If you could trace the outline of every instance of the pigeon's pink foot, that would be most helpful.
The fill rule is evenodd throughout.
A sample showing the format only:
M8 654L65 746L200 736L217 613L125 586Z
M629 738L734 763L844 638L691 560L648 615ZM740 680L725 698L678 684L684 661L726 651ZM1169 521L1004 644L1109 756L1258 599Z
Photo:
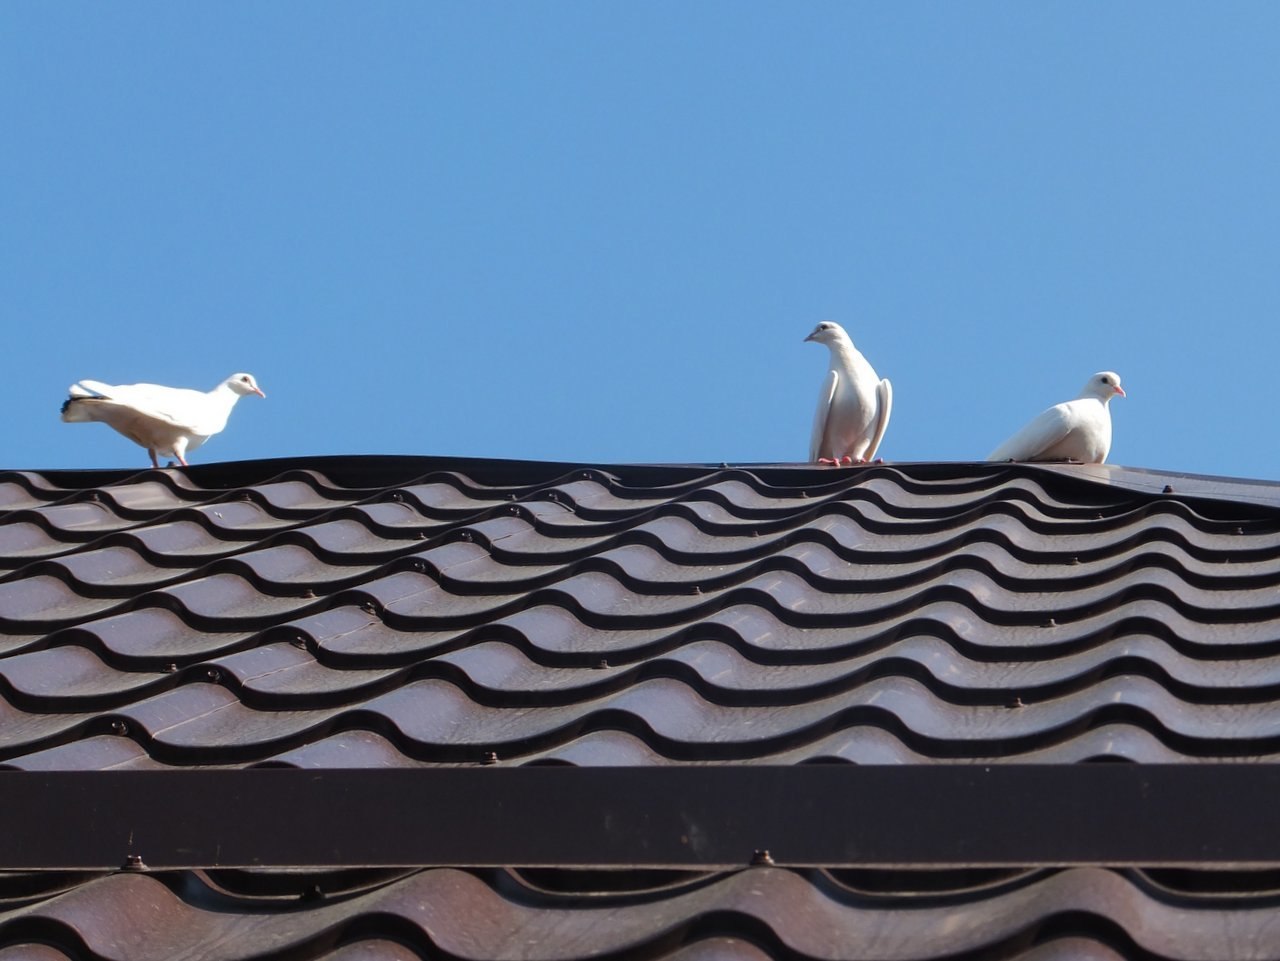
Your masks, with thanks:
M856 461L849 455L845 455L840 462L842 466L852 466L856 463L864 463L862 460Z
M181 454L178 454L178 459L183 467L189 467L189 464Z
M833 466L839 466L839 459L821 457L817 459L819 464Z

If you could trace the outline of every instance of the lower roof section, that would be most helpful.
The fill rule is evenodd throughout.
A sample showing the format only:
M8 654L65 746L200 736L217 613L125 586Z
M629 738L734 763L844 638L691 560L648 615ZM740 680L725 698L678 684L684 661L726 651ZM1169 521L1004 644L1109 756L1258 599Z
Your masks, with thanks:
M0 894L11 906L0 913L0 960L136 961L289 959L293 961L404 961L414 958L502 961L663 958L672 961L762 961L767 958L990 961L1115 961L1122 958L1221 961L1274 958L1279 950L1271 876L1080 868L1061 870L937 872L845 872L755 867L731 872L687 873L426 869L323 877L210 871L48 876L17 885L0 878Z
M586 766L1003 763L1256 761L1280 756L1280 510L1276 485L1118 468L998 464L605 466L433 458L337 457L204 465L187 470L0 473L0 766L34 771L282 766L310 769L555 764Z

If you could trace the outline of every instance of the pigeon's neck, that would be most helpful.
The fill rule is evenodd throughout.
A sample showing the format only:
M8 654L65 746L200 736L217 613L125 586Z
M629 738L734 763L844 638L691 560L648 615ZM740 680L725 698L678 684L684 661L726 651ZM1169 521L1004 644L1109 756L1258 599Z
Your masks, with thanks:
M209 392L209 396L218 403L223 405L229 410L233 407L239 399L241 395L232 389L228 382L223 382Z
M859 354L852 342L847 337L833 342L829 345L831 365L833 369L849 366Z

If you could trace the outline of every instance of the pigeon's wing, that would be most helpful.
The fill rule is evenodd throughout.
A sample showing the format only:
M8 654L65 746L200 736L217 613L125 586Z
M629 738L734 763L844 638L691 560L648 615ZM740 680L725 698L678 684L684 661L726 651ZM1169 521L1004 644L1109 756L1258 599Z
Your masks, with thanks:
M1065 438L1070 428L1070 414L1065 404L1059 404L1043 412L993 451L988 457L987 461L1027 460L1035 458Z
M182 388L174 388L148 384L130 385L124 397L117 395L117 399L128 402L140 411L181 427L189 427L202 417L208 405L208 398L203 392Z
M876 388L876 392L878 399L878 416L870 442L865 454L865 460L870 461L874 458L888 426L892 407L892 389L890 381L886 378L879 381Z
M104 396L119 406L130 408L145 418L151 418L187 432L200 433L202 422L208 419L209 396L196 390L149 384L111 386Z
M838 383L839 375L837 371L832 368L828 373L822 385L814 418L811 439L809 457L809 461L817 461L824 436L830 412Z

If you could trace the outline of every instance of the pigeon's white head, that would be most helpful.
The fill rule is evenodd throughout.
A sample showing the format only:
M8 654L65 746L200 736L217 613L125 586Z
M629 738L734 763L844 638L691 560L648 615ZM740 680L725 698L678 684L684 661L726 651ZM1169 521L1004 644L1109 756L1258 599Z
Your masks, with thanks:
M1121 385L1121 379L1117 373L1110 371L1101 371L1092 376L1081 391L1080 397L1094 397L1106 404L1114 395L1127 396Z
M830 321L821 321L805 339L805 343L811 341L821 343L831 347L841 342L852 343L845 330L838 324Z
M259 387L254 377L247 373L238 373L231 375L223 384L238 395L243 396L253 394L265 398L265 394Z

